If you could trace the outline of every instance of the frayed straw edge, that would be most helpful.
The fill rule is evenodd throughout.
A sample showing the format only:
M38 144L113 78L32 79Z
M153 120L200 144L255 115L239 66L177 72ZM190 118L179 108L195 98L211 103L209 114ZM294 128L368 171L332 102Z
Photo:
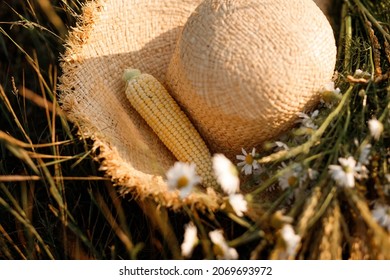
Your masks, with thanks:
M178 192L170 192L167 187L166 183L161 176L147 174L135 169L119 155L115 148L110 145L108 140L102 135L98 131L94 126L87 115L83 114L74 95L74 90L70 85L74 84L73 73L76 71L77 65L83 61L77 54L82 53L82 49L88 40L97 18L104 7L105 0L88 1L83 7L82 15L77 19L77 23L70 33L67 40L65 52L60 59L61 68L64 69L64 73L59 79L60 82L58 88L61 94L58 98L62 108L69 120L76 124L79 128L78 134L83 137L93 140L93 151L96 159L100 164L100 170L104 172L114 183L118 188L119 193L123 195L130 193L137 199L143 199L152 197L158 204L177 210L183 207L184 205L202 210L209 210L213 211L219 209L222 204L222 200L221 196L211 189L207 189L206 193L202 192L195 192L185 199L180 199Z
M178 192L169 191L167 184L161 176L146 174L136 169L122 158L114 147L98 131L86 115L78 107L78 103L74 96L68 95L63 101L62 107L68 118L71 122L75 123L78 128L78 134L83 138L87 138L93 140L92 151L95 159L100 165L99 170L104 172L113 182L118 188L118 192L122 195L130 194L136 199L140 199L153 198L156 202L162 206L178 210L185 206L191 207L204 211L209 210L214 211L219 209L222 204L222 197L215 190L208 188L205 193L200 191L194 192L185 199L181 199Z

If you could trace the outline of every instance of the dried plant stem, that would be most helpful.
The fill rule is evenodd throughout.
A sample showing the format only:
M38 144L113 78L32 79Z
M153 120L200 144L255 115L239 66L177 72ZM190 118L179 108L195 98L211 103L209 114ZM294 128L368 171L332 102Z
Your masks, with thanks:
M381 63L381 55L380 51L381 47L378 40L377 36L375 34L374 30L373 30L371 22L367 20L366 23L367 28L369 36L371 41L372 51L372 55L373 65L374 69L373 74L375 73L375 77L380 77L382 74L382 70L380 65Z
M134 249L134 245L131 239L130 240L130 235L125 233L121 227L119 226L117 222L103 198L101 194L99 193L95 196L99 207L102 213L105 217L115 233L124 245L131 259L132 255L133 257L132 250Z
M316 187L312 192L311 196L310 197L307 201L298 223L297 229L297 233L302 237L305 236L306 233L309 227L309 223L313 216L315 216L322 193L320 188Z
M384 30L384 29L380 23L377 20L369 11L361 2L360 0L353 0L361 12L369 18L369 19L373 24L383 35L387 40L390 40L390 34Z
M358 210L359 214L363 219L367 226L372 229L373 235L373 245L376 249L380 251L380 255L376 257L378 257L386 259L390 259L390 241L389 234L384 231L384 229L377 224L372 215L365 200L360 197L354 190L348 189L344 189L348 200L352 205L354 207Z
M32 147L32 142L28 134L25 130L13 108L9 100L6 95L2 86L0 84L0 99L12 116L14 121L16 124L18 128L22 133L25 138L30 144ZM0 28L1 30L1 26Z
M157 203L151 200L145 200L138 202L139 206L143 209L145 214L149 217L150 220L160 232L170 249L171 254L173 259L182 259L180 247L178 241L174 232L172 226L169 222L167 214L167 209L162 207L158 207Z
M341 259L342 248L341 247L341 234L340 219L341 215L340 208L338 203L335 199L331 207L328 208L326 215L323 219L322 222L323 235L322 235L319 248L319 259L325 260L332 260Z
M0 175L0 182L12 182L33 181L38 181L45 180L45 177L39 176L18 175ZM60 179L62 180L83 181L92 181L90 180L97 181L95 180L102 181L109 181L110 179L108 178L96 176L79 177L73 176L70 177L66 176L53 176L53 179L56 180Z
M352 19L350 15L346 15L345 18L345 32L344 43L345 47L344 64L344 71L349 72L351 72L351 55L352 35Z
M228 244L232 247L237 247L241 245L248 244L246 243L252 242L261 238L264 237L264 232L260 230L256 229L254 230L250 230L246 232L242 235L235 239L230 241Z
M313 216L308 223L308 228L312 227L319 219L323 216L331 202L333 201L336 195L337 189L334 187L332 187L329 192L323 192L322 196L323 195L326 194L326 197L325 195L324 200L321 205Z
M24 211L20 208L18 204L13 198L11 194L7 192L5 185L1 184L0 185L2 190L8 193L8 198L12 200L13 201L13 205L16 209L15 211L4 199L0 197L0 205L6 209L7 211L13 215L15 219L25 226L28 231L33 235L41 246L41 247L48 257L49 258L53 260L55 259L53 255L38 232L36 230L29 219L28 221Z

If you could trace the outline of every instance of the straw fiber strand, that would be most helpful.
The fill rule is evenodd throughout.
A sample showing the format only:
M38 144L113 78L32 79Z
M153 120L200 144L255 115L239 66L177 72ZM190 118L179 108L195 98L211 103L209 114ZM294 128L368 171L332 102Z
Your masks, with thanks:
M309 109L318 102L320 90L325 83L331 80L335 64L336 50L333 32L324 15L312 0L291 1L279 0L268 1L232 0L205 0L189 18L180 37L168 71L168 80L174 96L187 111L202 134L208 141L213 152L222 152L231 156L239 154L242 147L249 149L277 136L291 126L296 119L297 113Z
M102 169L119 186L122 193L130 192L141 198L152 197L162 204L178 209L183 203L176 193L168 191L163 176L169 167L173 165L175 159L145 122L131 106L125 95L122 75L125 68L132 67L153 75L165 84L165 72L174 49L178 34L190 14L200 1L156 1L131 1L99 0L89 2L85 5L82 16L77 27L72 31L67 41L67 48L62 60L63 75L60 79L61 103L70 120L78 125L81 136L94 139L94 148ZM218 196L209 189L209 194L195 193L183 202L213 209L218 207Z

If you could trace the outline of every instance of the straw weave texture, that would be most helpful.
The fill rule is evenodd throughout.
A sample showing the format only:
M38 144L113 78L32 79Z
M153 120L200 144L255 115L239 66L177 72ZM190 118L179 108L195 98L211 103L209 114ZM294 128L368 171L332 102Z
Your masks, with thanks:
M128 67L137 68L144 72L154 75L160 82L165 83L165 73L176 43L178 34L190 14L201 1L187 0L182 1L170 0L161 1L155 0L145 1L135 0L129 1L101 0L89 2L84 8L83 14L78 25L69 36L66 51L62 60L63 75L60 80L61 100L63 110L67 113L69 119L79 126L81 135L94 140L95 153L103 171L119 186L121 192L132 192L140 198L152 197L162 204L175 208L182 207L182 202L176 193L168 191L163 176L169 167L173 165L175 159L145 122L131 106L126 98L124 90L125 85L122 79L123 70ZM184 203L195 204L200 207L217 208L218 197L211 189L208 195L201 193L191 195Z
M192 194L184 200L180 199L177 193L168 191L163 175L176 160L145 122L131 106L125 95L125 86L122 76L124 68L136 68L153 75L168 88L190 116L214 152L224 152L231 156L240 152L241 147L252 147L288 128L292 123L296 113L315 104L318 99L317 91L321 84L329 79L333 70L335 53L333 37L329 24L321 23L324 16L311 0L289 1L274 0L270 1L205 1L193 15L182 36L183 27L202 0L95 0L87 3L77 26L70 34L62 61L63 74L60 80L61 104L69 119L77 125L81 136L92 139L94 151L103 171L118 185L121 193L130 192L141 199L151 197L162 205L177 209L186 204L213 210L221 206L221 195L210 189ZM231 38L224 43L223 38L207 30L215 31L221 18L208 14L211 10L222 11L228 6L237 12L225 14L234 17L232 21L226 21L226 27L232 29ZM212 42L217 49L209 53L206 48L208 42ZM205 11L202 18L199 14L208 4L214 5L210 11ZM202 60L202 55L206 53L212 57L209 64ZM192 44L191 35L199 39L196 45ZM275 38L275 32L282 32L283 38ZM255 11L253 15L243 14L244 10ZM266 34L260 40L252 34ZM200 24L211 28L191 28ZM224 7L214 6L218 3L225 2ZM226 60L233 57L234 62L229 64ZM263 12L264 20L257 20ZM286 20L297 20L293 25ZM286 44L293 44L291 49L286 48ZM246 29L253 22L253 29ZM310 20L306 18L307 14L311 14ZM285 48L280 56L280 48ZM307 65L301 61L310 61ZM199 89L203 83L204 90Z
M168 81L175 97L189 113L200 132L209 142L213 152L220 152L232 156L240 153L242 146L248 150L256 146L260 149L262 143L266 140L274 139L293 124L299 112L307 111L319 101L321 87L332 78L336 57L336 49L333 31L325 16L312 0L287 1L283 0L261 1L247 0L221 1L205 0L188 19L180 38L168 71Z

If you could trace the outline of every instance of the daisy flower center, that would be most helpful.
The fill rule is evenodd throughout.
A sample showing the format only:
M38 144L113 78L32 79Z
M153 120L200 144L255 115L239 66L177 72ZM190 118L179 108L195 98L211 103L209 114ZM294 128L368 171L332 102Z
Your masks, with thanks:
M251 154L247 154L245 158L245 163L249 165L253 165L252 164L254 160L253 156Z
M218 244L214 244L213 247L213 251L216 256L223 256L225 252L224 252L223 248L219 245Z
M343 166L342 168L345 173L352 173L353 171L353 170L350 166L346 165L348 166Z
M291 186L291 187L295 185L297 183L298 179L298 178L294 176L290 176L287 181L289 186Z
M189 182L189 179L185 176L180 176L182 177L178 178L177 183L177 188L180 189L187 186Z

